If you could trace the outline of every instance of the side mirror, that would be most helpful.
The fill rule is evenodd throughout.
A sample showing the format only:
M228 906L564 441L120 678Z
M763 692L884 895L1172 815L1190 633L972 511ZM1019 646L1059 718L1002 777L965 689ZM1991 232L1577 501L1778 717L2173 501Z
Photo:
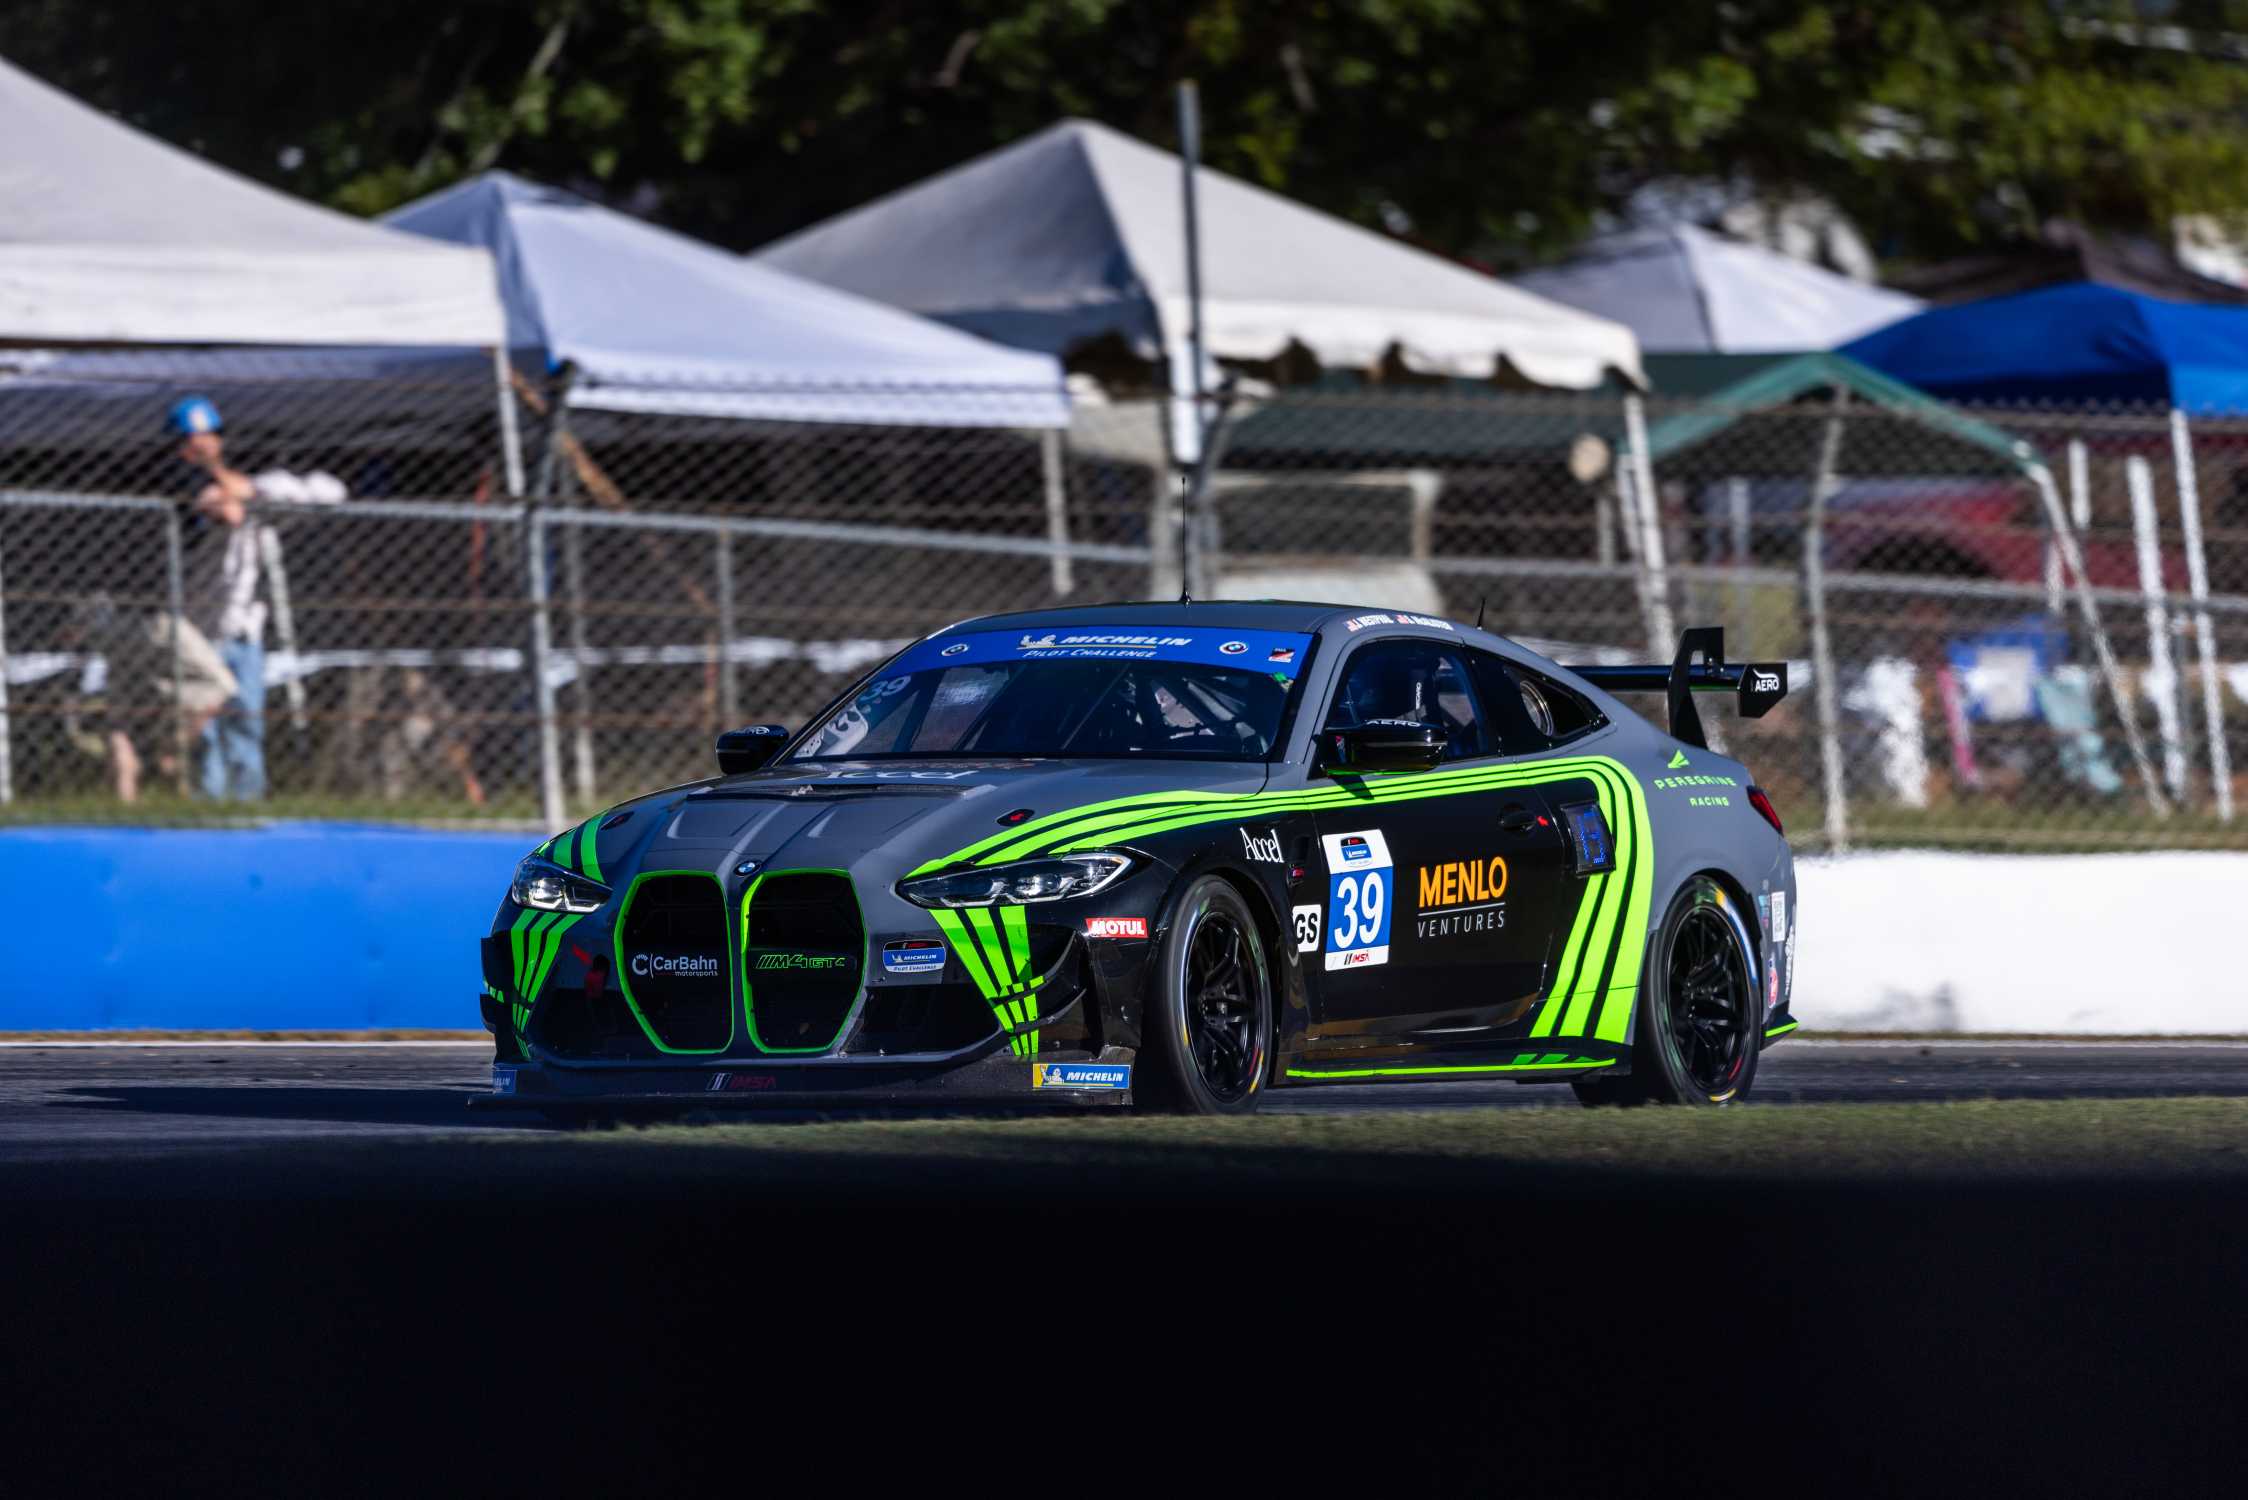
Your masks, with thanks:
M777 724L760 724L721 733L716 740L717 761L722 775L733 775L756 771L766 766L786 743L789 737L788 728Z
M1407 720L1378 720L1359 726L1322 730L1319 740L1319 766L1329 771L1425 771L1441 763L1447 747L1446 735L1436 726Z

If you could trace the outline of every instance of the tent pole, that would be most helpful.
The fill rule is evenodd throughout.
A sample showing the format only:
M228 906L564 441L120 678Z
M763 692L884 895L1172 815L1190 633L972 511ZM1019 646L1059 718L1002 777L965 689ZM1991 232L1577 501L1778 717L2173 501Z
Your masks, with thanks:
M1809 621L1824 806L1824 828L1830 854L1847 853L1849 845L1846 790L1839 740L1839 687L1829 625L1824 570L1823 539L1826 508L1836 481L1848 390L1838 386L1822 439L1810 494L1803 544L1804 598Z
M2210 772L2218 819L2230 823L2234 814L2234 800L2213 628L2207 605L2209 588L2198 492L2197 468L2188 424L2183 410L2173 409L2170 415L2175 468L2198 651Z
M1182 174L1184 245L1188 296L1190 375L1194 451L1188 458L1199 461L1206 424L1204 365L1205 358L1197 190L1200 138L1199 98L1197 84L1189 79L1178 84L1177 95L1179 139Z
M1735 476L1727 481L1729 540L1733 578L1732 582L1735 650L1743 658L1750 653L1751 596L1748 575L1752 545L1750 487L1746 477Z
M1073 560L1068 551L1070 541L1060 431L1048 428L1041 435L1041 466L1047 513L1048 535L1054 549L1051 561L1051 587L1056 596L1066 596L1074 590Z
M492 350L506 492L511 498L521 498L524 491L524 471L517 411L512 389L511 371L506 351L496 344Z
M2061 551L2065 569L2071 576L2079 612L2091 637L2103 682L2117 711L2126 743L2140 777L2147 804L2157 817L2167 817L2171 807L2161 788L2137 722L2131 699L2123 686L2120 668L2098 612L2080 548L2049 469L2041 462L2030 462L2025 471L2037 489Z
M1640 543L1638 550L1646 573L1650 646L1656 660L1667 660L1675 648L1676 634L1670 605L1660 511L1648 441L1643 398L1635 391L1624 396L1627 435L1633 479L1633 503L1636 509Z
M2164 781L2172 798L2183 798L2186 772L2177 678L2171 647L2170 620L2164 594L2151 466L2143 456L2131 455L2126 462L2126 475L2132 514L2136 556L2148 642L2147 686L2155 706L2158 732L2162 741Z
M6 668L5 621L5 591L4 572L0 572L0 805L11 804L13 800L11 728Z

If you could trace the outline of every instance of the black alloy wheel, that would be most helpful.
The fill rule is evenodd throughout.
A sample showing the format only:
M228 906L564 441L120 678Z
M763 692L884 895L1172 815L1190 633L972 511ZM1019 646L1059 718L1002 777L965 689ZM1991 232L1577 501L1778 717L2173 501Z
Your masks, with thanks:
M1726 1105L1745 1097L1753 1082L1761 1047L1762 993L1756 944L1742 916L1741 902L1712 876L1696 874L1679 890L1650 945L1635 1020L1630 1072L1619 1077L1592 1076L1572 1084L1580 1100L1588 1105L1663 1103Z
M1739 1084L1744 1058L1756 1048L1750 1007L1755 992L1746 957L1721 906L1707 904L1691 907L1671 936L1668 948L1669 1031L1687 1076L1697 1091L1719 1101L1730 1098Z
M1160 946L1160 984L1146 1025L1134 1089L1136 1102L1152 1108L1189 1113L1236 1113L1255 1109L1266 1079L1272 1023L1272 984L1264 936L1240 892L1221 878L1204 876L1184 893Z

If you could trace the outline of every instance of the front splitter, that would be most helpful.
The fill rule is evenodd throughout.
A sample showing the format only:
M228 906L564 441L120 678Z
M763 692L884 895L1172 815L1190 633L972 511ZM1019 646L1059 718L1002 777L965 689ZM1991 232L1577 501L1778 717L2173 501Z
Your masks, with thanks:
M760 1067L755 1061L714 1063L700 1068L669 1067L584 1069L546 1064L494 1064L494 1091L467 1097L474 1110L673 1112L683 1109L804 1109L995 1104L1072 1108L1129 1106L1131 1062L1085 1058L1032 1062L999 1054L960 1064L935 1067L906 1064L854 1063L789 1064ZM1100 1087L1078 1087L1074 1081L1088 1074L1104 1076Z

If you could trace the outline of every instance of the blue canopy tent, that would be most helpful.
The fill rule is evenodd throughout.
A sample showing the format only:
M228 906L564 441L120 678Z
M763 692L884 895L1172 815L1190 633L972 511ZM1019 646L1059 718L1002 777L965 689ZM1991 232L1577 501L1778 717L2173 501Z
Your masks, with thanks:
M2114 402L2157 403L2195 413L2248 413L2248 308L2176 302L2093 282L2077 282L1928 310L1845 344L1841 353L1932 395L1954 402Z

